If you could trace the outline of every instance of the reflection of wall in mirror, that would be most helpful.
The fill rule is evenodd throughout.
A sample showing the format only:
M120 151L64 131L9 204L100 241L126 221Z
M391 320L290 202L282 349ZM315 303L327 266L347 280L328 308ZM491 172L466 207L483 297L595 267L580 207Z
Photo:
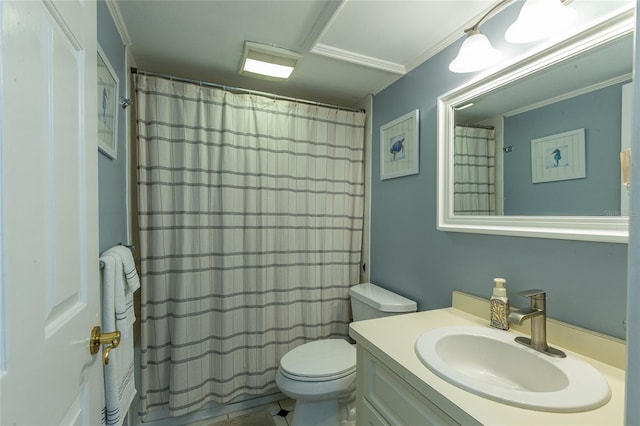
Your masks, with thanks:
M620 209L620 165L619 160L621 129L621 83L610 86L539 108L504 118L504 146L512 146L514 151L504 154L504 215L552 215L603 216ZM586 178L533 184L531 177L531 140L578 128L586 128Z

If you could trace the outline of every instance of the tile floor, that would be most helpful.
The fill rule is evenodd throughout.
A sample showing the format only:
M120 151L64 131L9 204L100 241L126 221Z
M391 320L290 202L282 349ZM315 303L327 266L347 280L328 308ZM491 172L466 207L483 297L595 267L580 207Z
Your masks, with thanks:
M251 409L236 412L214 418L211 418L193 423L189 423L189 426L208 426L222 420L230 419L235 417L253 412L267 410L272 414L274 422L276 426L290 426L295 408L295 400L291 399L285 399L280 401L274 402L268 404L255 407Z
M295 408L295 400L291 399L285 399L268 405L269 412L273 415L273 419L276 426L289 426L292 424L293 412Z

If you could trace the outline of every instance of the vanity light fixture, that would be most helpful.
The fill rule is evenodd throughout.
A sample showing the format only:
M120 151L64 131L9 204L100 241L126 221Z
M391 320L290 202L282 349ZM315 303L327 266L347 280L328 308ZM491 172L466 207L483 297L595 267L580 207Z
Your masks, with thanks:
M450 63L449 68L451 72L462 73L473 72L487 68L498 62L502 56L500 52L492 47L487 37L476 28L469 31L464 30L468 35L461 47L457 57Z
M462 45L457 56L449 65L449 70L458 73L464 73L478 71L490 67L499 61L502 56L500 52L492 47L490 42L486 36L480 32L479 28L482 22L492 13L497 9L510 2L510 0L502 0L491 8L488 12L484 14L476 24L471 27L464 30L467 36Z
M271 80L281 80L289 78L297 63L303 57L295 52L275 46L253 42L245 41L242 58L240 64L239 73L244 75Z
M517 20L508 28L505 34L506 40L512 43L526 43L540 40L551 35L561 29L566 27L575 19L576 11L568 6L573 0L525 0ZM449 68L451 72L464 73L478 71L489 67L497 63L501 57L501 53L492 47L487 37L481 33L479 27L489 16L498 9L506 6L512 0L502 0L496 4L473 26L464 30L467 35L456 58L450 63Z
M576 11L569 5L573 0L527 0L524 4L517 19L507 30L505 34L505 39L511 43L526 43L541 40L564 28L574 20L576 16Z

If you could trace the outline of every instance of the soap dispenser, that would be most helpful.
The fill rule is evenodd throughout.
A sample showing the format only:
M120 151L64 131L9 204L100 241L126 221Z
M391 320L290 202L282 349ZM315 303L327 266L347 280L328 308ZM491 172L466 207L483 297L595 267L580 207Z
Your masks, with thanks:
M508 319L509 311L509 304L505 286L504 285L506 280L502 278L494 278L495 287L493 289L493 294L490 300L490 325L493 327L504 330L509 330L509 325Z

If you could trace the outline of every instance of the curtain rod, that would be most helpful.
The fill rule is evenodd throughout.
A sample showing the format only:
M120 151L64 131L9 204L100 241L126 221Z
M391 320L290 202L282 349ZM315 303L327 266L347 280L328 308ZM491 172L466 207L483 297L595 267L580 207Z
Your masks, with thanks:
M196 80L175 76L153 72L140 70L131 66L130 70L132 74L138 74L158 77L170 80L195 84L203 86L213 87L225 90L262 96L274 99L290 101L311 105L321 106L324 107L352 112L365 112L365 109L358 109L325 103L301 99L295 98L264 92L237 87Z
M459 123L454 124L457 126L469 127L474 128L479 128L483 129L494 130L494 126L487 125L473 124Z

